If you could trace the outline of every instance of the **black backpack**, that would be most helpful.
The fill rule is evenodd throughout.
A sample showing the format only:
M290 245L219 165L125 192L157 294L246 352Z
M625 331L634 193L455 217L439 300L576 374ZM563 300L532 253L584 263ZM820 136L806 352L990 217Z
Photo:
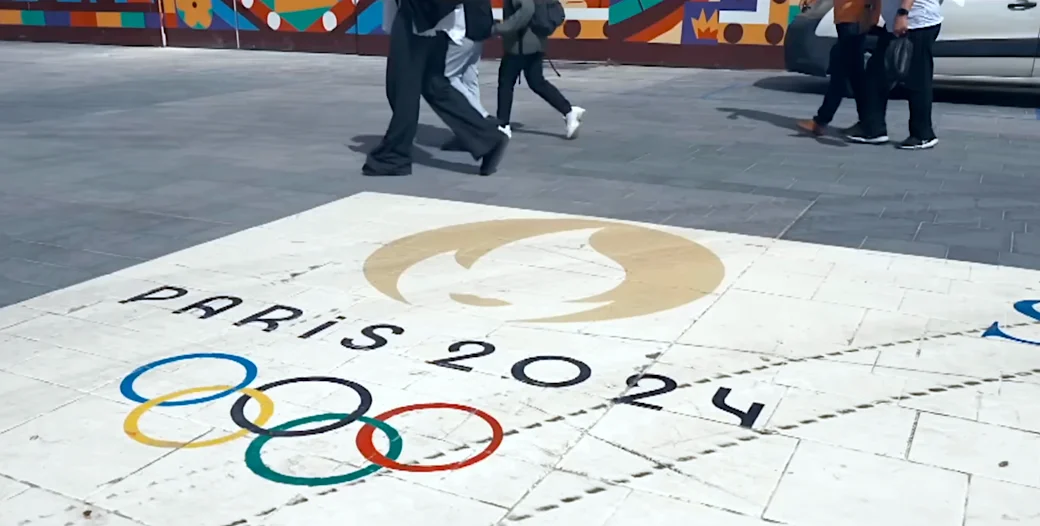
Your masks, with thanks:
M565 21L565 11L560 0L534 0L535 8L534 12L528 27L531 32L540 37L547 38L557 30Z

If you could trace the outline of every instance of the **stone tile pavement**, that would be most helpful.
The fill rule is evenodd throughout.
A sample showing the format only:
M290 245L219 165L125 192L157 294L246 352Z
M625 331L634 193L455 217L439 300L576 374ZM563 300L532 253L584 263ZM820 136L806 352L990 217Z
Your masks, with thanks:
M0 54L0 303L0 526L293 526L336 523L478 526L709 524L713 526L987 526L1034 523L1040 514L1040 387L1036 165L1037 112L1022 95L942 92L936 113L943 144L936 151L909 153L796 136L792 122L814 110L820 83L779 73L630 68L561 63L560 88L589 111L579 140L563 141L560 117L522 88L516 110L518 130L502 172L482 179L467 156L437 151L447 133L426 113L413 177L371 180L358 174L363 157L387 124L379 59L324 55L3 44ZM892 122L906 118L905 104L896 102ZM484 75L490 103L494 63Z
M833 138L814 140L795 135L793 119L810 116L819 100L821 82L777 72L722 71L559 64L562 77L552 78L567 95L590 111L578 141L561 141L562 121L522 85L514 113L520 127L500 174L480 179L469 157L436 150L447 134L432 112L424 112L413 177L373 180L358 175L364 152L383 132L388 114L382 87L382 58L204 50L1 44L0 70L14 73L0 77L0 305L8 304L366 190L606 217L1027 268L1040 268L1038 177L1040 127L1033 99L1019 95L940 91L935 117L943 143L935 151L910 153L847 145ZM482 63L484 99L493 108L496 63ZM906 117L905 102L893 103L889 123L894 135ZM851 103L846 102L837 124L852 123Z
M0 309L0 526L293 526L342 523L450 526L625 526L695 524L718 526L965 526L1030 525L1040 516L1040 365L1036 302L1038 271L740 235L365 191L298 214Z

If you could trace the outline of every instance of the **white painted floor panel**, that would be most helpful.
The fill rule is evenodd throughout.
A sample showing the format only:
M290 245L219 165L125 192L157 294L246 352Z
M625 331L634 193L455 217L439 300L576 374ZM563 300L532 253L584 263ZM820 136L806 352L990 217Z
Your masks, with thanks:
M299 526L330 524L644 526L682 524L721 526L983 526L1040 524L1040 333L1034 306L1040 272L368 192L0 310L0 525Z

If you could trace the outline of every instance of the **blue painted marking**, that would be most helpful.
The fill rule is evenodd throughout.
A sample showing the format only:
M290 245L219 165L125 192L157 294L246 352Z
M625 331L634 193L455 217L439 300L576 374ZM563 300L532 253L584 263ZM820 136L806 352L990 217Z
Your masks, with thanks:
M1036 119L1039 120L1040 120L1040 108L1037 108L1035 111Z
M1001 329L998 322L994 322L982 335L982 337L997 337L1020 343L1032 345L1040 346L1040 342L1036 342L1015 337L1008 334Z
M382 0L378 0L361 13L357 15L356 30L357 33L363 35L373 34L377 28L381 29L383 20L382 11Z
M999 326L999 322L994 322L991 326L987 328L981 336L984 337L996 337L1003 338L1008 340L1026 344L1040 346L1040 342L1037 342L1012 336L1003 331ZM1036 321L1040 321L1040 311L1038 311L1036 306L1040 304L1040 300L1022 300L1015 303L1013 307L1018 312Z
M224 3L220 1L212 3L212 9L214 14L233 28L235 27L236 19L238 18L235 12Z
M43 12L46 25L56 27L67 27L71 26L71 14L67 12L58 12L47 11Z
M170 363L187 360L206 358L222 359L236 362L243 366L246 372L245 379L234 388L209 396L193 399L161 402L158 406L179 406L200 404L216 400L230 395L247 386L256 379L258 371L255 363L243 357L221 353L197 353L173 356L158 360L140 367L124 378L120 385L120 393L128 399L140 403L145 403L149 401L134 391L134 382L143 374L153 369Z
M240 13L235 12L224 3L222 2L213 2L213 8L215 12L219 12L224 19L230 22L232 19L236 20L237 28L241 30L257 31L258 27Z
M1015 303L1013 307L1018 312L1036 321L1040 321L1040 311L1037 310L1036 305L1040 304L1040 300L1022 300Z

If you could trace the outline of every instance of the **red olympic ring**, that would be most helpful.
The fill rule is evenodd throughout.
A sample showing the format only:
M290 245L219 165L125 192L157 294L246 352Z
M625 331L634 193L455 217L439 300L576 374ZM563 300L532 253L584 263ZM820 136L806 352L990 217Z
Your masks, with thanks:
M454 409L475 414L489 424L492 429L492 440L482 452L464 461L449 464L431 465L417 465L403 464L389 458L377 450L373 442L374 426L366 423L359 431L356 438L356 446L363 456L371 462L385 468L410 472L433 472L460 469L474 464L486 458L496 451L503 441L504 433L502 426L497 420L488 414L478 409L462 405L449 403L424 403L400 407L385 412L374 417L375 420L384 421L394 416L407 412L424 409Z

